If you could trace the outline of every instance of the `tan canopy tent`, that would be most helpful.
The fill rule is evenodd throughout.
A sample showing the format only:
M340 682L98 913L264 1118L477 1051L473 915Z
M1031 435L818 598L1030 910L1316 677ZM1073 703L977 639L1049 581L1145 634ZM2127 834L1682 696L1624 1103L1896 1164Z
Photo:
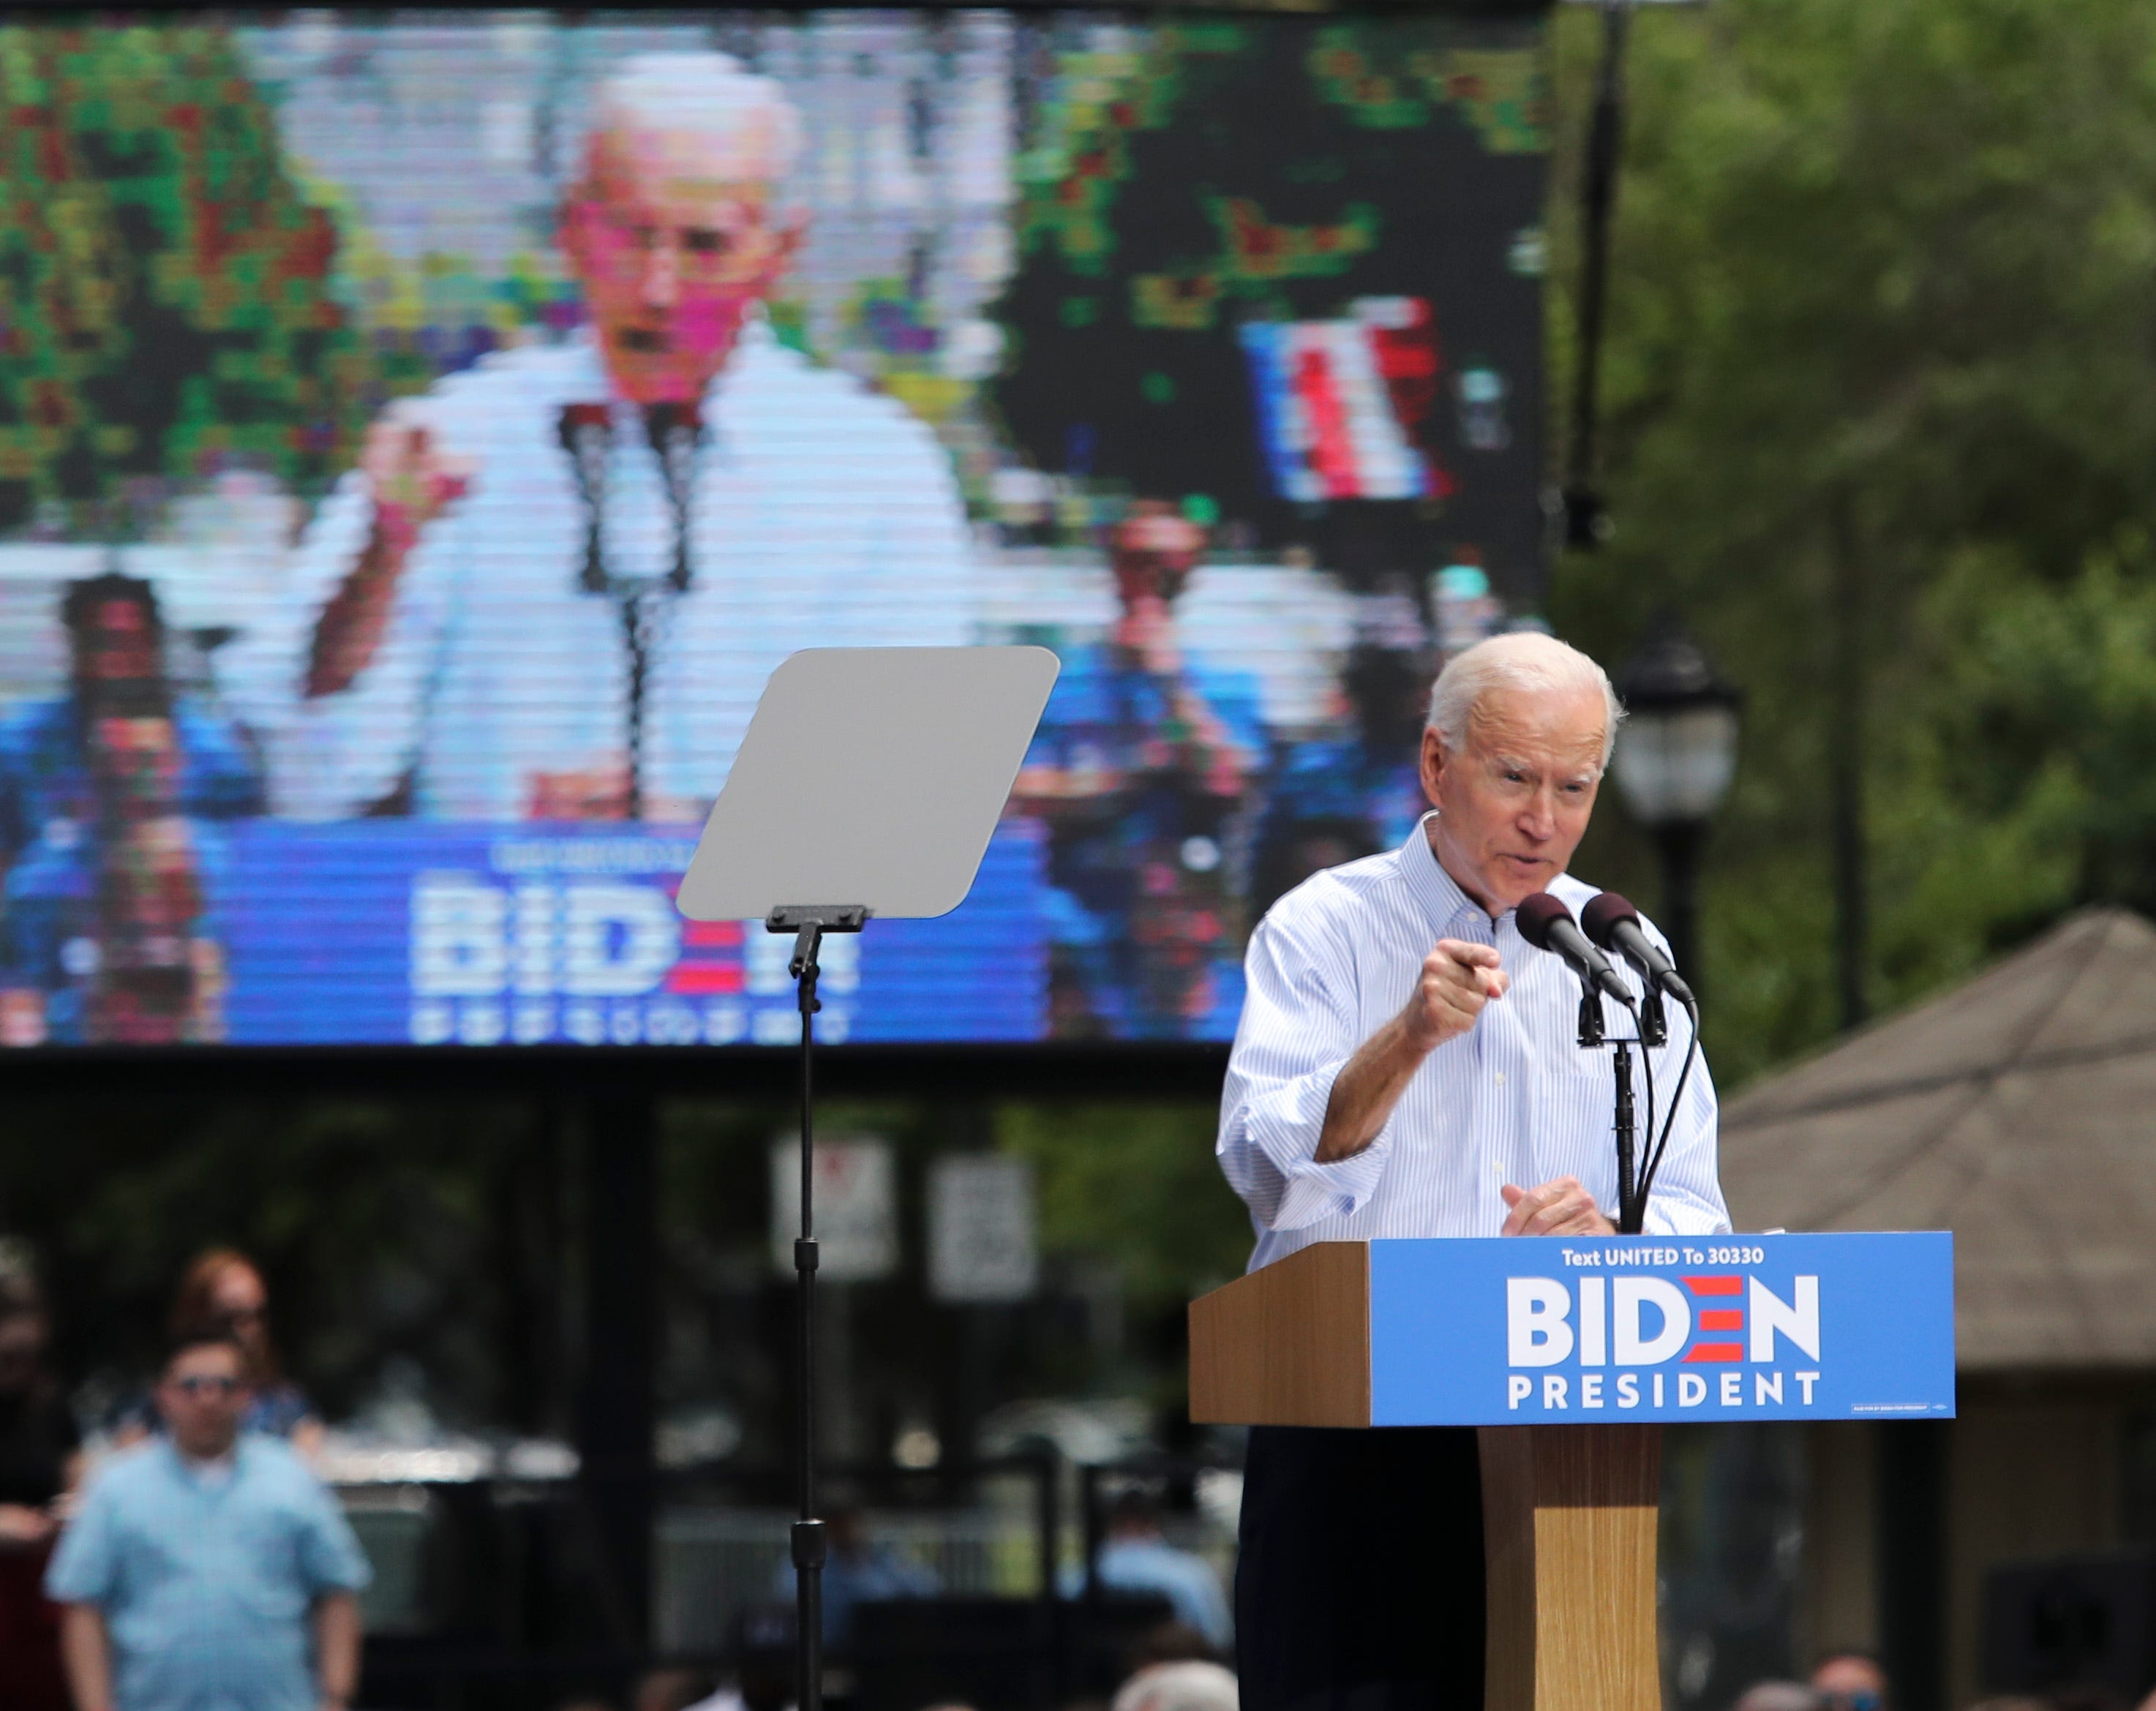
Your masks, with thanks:
M1956 1234L1959 1362L1963 1373L2156 1370L2156 927L2127 910L2087 911L1955 991L1874 1026L1732 1099L1722 1115L1722 1179L1739 1230L1951 1229Z

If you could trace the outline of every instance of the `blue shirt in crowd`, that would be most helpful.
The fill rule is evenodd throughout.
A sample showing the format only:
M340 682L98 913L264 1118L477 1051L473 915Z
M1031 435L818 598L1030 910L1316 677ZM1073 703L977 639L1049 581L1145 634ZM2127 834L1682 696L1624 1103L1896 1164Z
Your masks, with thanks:
M1204 1558L1171 1545L1163 1537L1111 1538L1101 1547L1095 1561L1096 1576L1101 1588L1116 1592L1157 1595L1168 1600L1176 1620L1198 1630L1214 1648L1226 1653L1233 1645L1232 1616L1216 1573ZM1066 1570L1062 1587L1065 1596L1076 1597L1083 1589L1083 1576Z
M851 1553L834 1549L828 1555L822 1579L823 1637L827 1646L841 1651L851 1645L855 1607L864 1601L933 1597L942 1591L941 1581L932 1570L885 1545L872 1544ZM790 1600L797 1595L797 1575L792 1562L782 1560L775 1572L773 1585L773 1595Z
M47 1575L47 1594L58 1601L95 1606L105 1619L113 1652L116 1711L311 1711L317 1698L311 1668L311 1605L327 1593L359 1591L371 1577L366 1559L331 1495L287 1444L253 1433L242 1435L228 1463L208 1467L187 1462L167 1439L156 1439L116 1459L97 1474L64 1532Z

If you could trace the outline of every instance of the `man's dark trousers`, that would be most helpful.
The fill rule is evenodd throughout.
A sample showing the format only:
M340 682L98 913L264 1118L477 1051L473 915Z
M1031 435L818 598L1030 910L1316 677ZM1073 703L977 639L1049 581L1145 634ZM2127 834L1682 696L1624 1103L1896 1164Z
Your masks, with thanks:
M1472 1427L1339 1429L1257 1427L1250 1433L1235 1598L1241 1711L1481 1711L1483 1698L1484 1560L1477 1438Z

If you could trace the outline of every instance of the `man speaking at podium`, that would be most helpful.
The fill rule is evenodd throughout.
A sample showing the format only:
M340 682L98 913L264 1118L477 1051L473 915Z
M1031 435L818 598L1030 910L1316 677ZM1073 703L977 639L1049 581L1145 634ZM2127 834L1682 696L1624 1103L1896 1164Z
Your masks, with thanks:
M1580 985L1566 963L1522 939L1513 911L1526 897L1548 890L1576 912L1595 891L1565 872L1589 820L1621 714L1607 677L1590 658L1551 637L1517 633L1486 641L1453 659L1434 685L1420 756L1421 785L1433 808L1399 849L1320 873L1279 899L1255 930L1246 958L1248 991L1224 1086L1218 1154L1257 1232L1253 1269L1317 1241L1460 1236L1610 1234L1616 1198L1611 1057L1576 1044ZM1246 1463L1236 1608L1244 1711L1481 1711L1484 1556L1476 1439L1472 1428L1332 1429L1254 1427ZM1717 1104L1703 1061L1695 1064L1645 1222L1648 1232L1707 1234L1729 1228L1716 1171ZM1654 1062L1657 1088L1671 1088L1689 1037L1681 1013Z

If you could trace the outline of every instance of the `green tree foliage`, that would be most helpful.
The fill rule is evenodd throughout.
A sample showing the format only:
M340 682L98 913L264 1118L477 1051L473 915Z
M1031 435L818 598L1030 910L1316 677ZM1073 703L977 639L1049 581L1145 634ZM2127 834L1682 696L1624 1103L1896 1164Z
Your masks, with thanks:
M2156 480L2156 11L2130 0L1725 0L1702 10L1645 9L1632 35L1630 128L1617 220L1604 477L1619 528L1606 548L1561 566L1553 612L1559 629L1609 659L1622 656L1655 607L1677 606L1750 697L1743 766L1712 855L1706 928L1718 1067L1728 1082L1823 1038L1834 1027L1828 780L1838 606L1852 600L1861 658L1876 1003L1908 1000L2091 900L2156 909L2156 667L2148 651L2156 592L2147 530ZM1573 201L1598 38L1593 18L1560 22L1560 223ZM1655 893L1647 855L1610 804L1584 868ZM1553 344L1568 357L1568 305L1553 300Z
M190 1258L209 1245L237 1245L262 1265L272 1293L275 1325L286 1365L333 1420L379 1394L385 1376L398 1369L424 1374L429 1401L451 1424L559 1428L556 1401L565 1388L549 1316L558 1313L561 1227L570 1219L545 1127L531 1105L506 1100L411 1102L175 1097L134 1093L107 1098L17 1096L7 1107L11 1144L0 1164L0 1227L28 1238L54 1304L59 1370L96 1382L88 1400L112 1401L156 1370L175 1283Z
M125 483L150 500L235 457L270 469L304 490L339 468L363 414L366 357L329 289L337 238L327 213L306 202L280 158L274 118L223 30L184 25L111 28L18 25L0 28L0 529L20 525L43 505L64 506L79 522Z
M1247 1214L1221 1178L1211 1150L1217 1113L1209 1106L1111 1104L1004 1107L997 1115L998 1147L1032 1160L1039 1186L1042 1240L1050 1253L1106 1254L1117 1263L1129 1304L1140 1314L1179 1314L1191 1295L1241 1273L1252 1240Z

